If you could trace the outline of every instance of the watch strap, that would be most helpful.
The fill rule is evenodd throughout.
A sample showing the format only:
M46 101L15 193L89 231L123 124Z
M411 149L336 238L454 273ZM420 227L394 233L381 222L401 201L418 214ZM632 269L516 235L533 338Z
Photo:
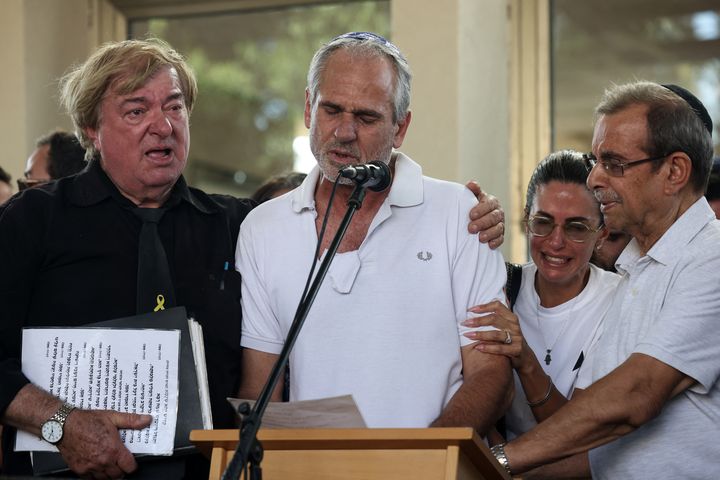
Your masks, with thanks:
M491 452L495 457L498 462L509 475L512 476L511 470L504 448L505 444L504 443L498 444L494 446L490 449Z
M55 413L51 418L51 420L57 420L60 424L64 426L64 424L71 411L75 409L75 406L66 402L64 402Z
M41 438L50 443L55 445L61 441L63 436L64 426L68 416L76 408L71 404L64 402L52 416L41 425ZM59 425L60 430L58 439L46 437L45 427L52 423L55 423Z

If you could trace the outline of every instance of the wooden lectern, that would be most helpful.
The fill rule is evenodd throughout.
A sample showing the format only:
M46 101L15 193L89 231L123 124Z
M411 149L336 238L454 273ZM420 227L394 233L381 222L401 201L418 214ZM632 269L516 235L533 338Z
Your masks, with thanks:
M428 428L424 429L260 429L258 437L264 448L264 458L262 464L263 480L441 480L474 479L497 480L510 479L477 434L470 428ZM220 479L225 468L233 456L238 440L238 430L192 430L190 438L204 455L211 459L210 479Z

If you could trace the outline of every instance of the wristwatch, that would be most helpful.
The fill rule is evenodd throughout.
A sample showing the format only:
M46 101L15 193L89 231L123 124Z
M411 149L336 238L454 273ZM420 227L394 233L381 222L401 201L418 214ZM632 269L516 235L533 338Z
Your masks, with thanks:
M63 403L55 414L41 425L41 438L51 444L56 445L60 442L63 437L64 431L64 425L68 416L75 407L68 403Z
M491 453L493 454L500 465L501 465L508 475L512 476L511 469L504 449L505 443L501 443L503 444L498 444L494 446L490 449Z

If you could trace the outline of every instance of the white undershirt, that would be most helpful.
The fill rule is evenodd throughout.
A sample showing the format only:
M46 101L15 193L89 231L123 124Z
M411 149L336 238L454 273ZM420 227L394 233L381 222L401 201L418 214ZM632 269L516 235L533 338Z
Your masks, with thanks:
M514 307L514 312L518 317L525 340L536 355L545 373L549 375L558 391L569 398L573 389L578 375L581 352L584 357L592 343L596 340L596 334L602 318L607 310L620 277L613 273L607 272L591 264L588 283L579 295L560 305L550 308L542 307L534 287L537 268L532 262L523 266L521 288ZM515 396L511 407L506 416L506 423L509 439L517 436L533 427L536 423L516 372L515 374ZM551 363L547 365L545 359L547 349L551 349Z

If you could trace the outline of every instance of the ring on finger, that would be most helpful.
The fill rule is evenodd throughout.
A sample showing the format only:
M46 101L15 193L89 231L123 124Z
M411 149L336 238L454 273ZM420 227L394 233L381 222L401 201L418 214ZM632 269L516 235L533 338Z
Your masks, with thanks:
M504 343L509 345L510 344L512 343L512 338L510 333L509 330L505 330L506 337L504 341Z

